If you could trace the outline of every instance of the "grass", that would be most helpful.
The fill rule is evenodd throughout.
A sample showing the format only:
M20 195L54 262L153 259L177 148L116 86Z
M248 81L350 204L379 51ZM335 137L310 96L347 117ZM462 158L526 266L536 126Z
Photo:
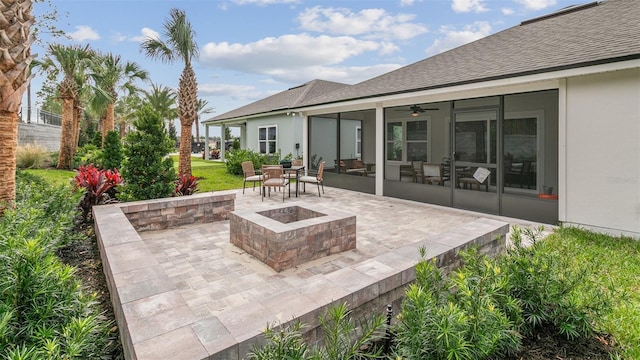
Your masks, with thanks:
M75 176L75 171L62 170L52 169L24 169L23 172L35 175L45 179L46 182L54 186L67 185L71 186L72 180Z
M244 179L240 176L227 174L225 164L221 162L211 161L207 161L197 158L192 158L192 174L198 178L198 184L199 192L217 191L241 188ZM60 170L52 169L28 169L22 171L42 177L49 183L55 185L67 185L71 183L71 179L75 176L75 171ZM178 167L178 160L177 156L172 156L176 170Z
M570 259L575 266L586 263L596 265L591 275L603 288L613 286L614 290L613 308L610 313L597 321L596 327L602 332L612 335L620 348L620 355L625 359L640 359L640 281L640 241L623 237L614 237L574 228L561 228L545 240L550 248L563 254Z
M192 157L191 165L192 167L192 175L198 178L198 186L199 192L217 191L241 188L243 183L243 179L242 176L232 175L227 173L225 163L214 161L205 161L200 158ZM178 156L172 156L176 170L178 166Z

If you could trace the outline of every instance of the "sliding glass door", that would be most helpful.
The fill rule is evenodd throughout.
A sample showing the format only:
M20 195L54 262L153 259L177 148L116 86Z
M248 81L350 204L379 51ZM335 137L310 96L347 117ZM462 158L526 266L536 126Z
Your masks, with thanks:
M453 206L460 208L491 213L499 214L499 204L497 180L498 121L498 109L473 111L454 112L453 135L453 157L451 165L451 174L453 179Z

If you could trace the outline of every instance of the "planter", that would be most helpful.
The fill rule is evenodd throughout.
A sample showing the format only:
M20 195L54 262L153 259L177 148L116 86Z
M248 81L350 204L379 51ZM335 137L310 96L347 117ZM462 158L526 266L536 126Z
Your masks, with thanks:
M284 168L291 168L292 164L291 160L281 160L280 163L283 167Z

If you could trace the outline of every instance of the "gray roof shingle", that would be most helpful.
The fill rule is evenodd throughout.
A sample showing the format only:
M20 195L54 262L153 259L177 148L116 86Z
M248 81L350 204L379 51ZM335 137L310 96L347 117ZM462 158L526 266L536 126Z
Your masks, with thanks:
M640 58L640 0L607 0L578 6L531 20L492 35L357 84L314 98L300 105L314 105L428 89L550 71L558 69L580 67L592 64Z

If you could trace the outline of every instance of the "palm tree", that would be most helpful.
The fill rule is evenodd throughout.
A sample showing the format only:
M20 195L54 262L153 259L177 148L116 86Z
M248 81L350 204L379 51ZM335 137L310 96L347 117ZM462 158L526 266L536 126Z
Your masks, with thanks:
M91 76L94 80L97 87L109 94L110 101L106 104L106 112L102 129L102 141L104 146L104 140L108 132L114 130L115 125L114 114L114 108L117 101L119 92L125 92L130 95L140 90L135 84L136 80L148 80L148 72L140 68L138 64L134 62L129 62L123 63L120 56L109 53L107 54L98 56L93 64Z
M196 110L197 116L196 120L194 124L196 131L196 142L200 141L199 127L200 119L201 115L215 112L215 108L209 107L207 107L208 103L209 102L203 99L198 99L196 105Z
M73 45L71 46L66 46L58 44L53 44L49 46L49 53L42 62L38 61L37 65L52 78L56 78L61 75L64 78L57 84L57 88L62 104L62 128L60 148L57 169L70 169L73 154L75 147L74 141L76 139L74 126L77 115L75 108L78 104L78 99L85 72L89 61L93 55L88 45L82 46Z
M160 114L161 118L165 121L172 122L178 115L178 110L176 106L177 93L172 89L161 85L152 84L152 88L151 91L143 91L146 102L148 102L156 112Z
M114 114L114 119L115 123L119 125L120 129L120 136L121 138L125 136L127 132L127 129L130 125L135 120L137 111L141 106L142 99L138 95L134 93L127 96L123 98L118 99L115 105Z
M0 6L0 32L4 35L0 36L0 46L4 51L0 52L0 143L2 147L0 158L0 172L3 178L0 182L0 215L6 207L11 205L15 199L15 185L18 115L22 99L32 77L29 70L33 57L30 50L33 39L30 30L35 21L32 15L32 0L19 0L15 1L1 1Z
M184 11L173 8L170 12L170 17L164 22L164 34L166 41L154 38L147 38L141 45L141 49L148 57L156 58L168 63L172 63L176 61L183 61L184 67L179 82L178 94L179 114L181 125L179 169L179 175L186 175L191 176L191 129L196 116L197 88L197 82L192 66L192 60L198 56L198 47L195 41L195 34L190 23L186 18Z

